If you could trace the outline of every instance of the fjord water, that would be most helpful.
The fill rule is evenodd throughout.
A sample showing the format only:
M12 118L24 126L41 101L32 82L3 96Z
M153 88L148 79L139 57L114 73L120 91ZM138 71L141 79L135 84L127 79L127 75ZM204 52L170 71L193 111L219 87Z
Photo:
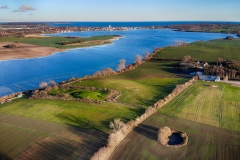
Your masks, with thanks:
M78 32L63 33L50 35L53 36L73 36L86 37L100 35L119 35L123 37L118 40L113 41L113 44L109 44L105 45L86 48L74 49L53 54L45 57L24 59L6 60L0 61L0 96L1 96L15 92L38 88L39 82L52 80L59 82L74 77L82 77L86 75L91 75L95 72L109 67L115 70L118 64L120 59L125 59L128 64L134 63L134 59L137 54L144 56L146 51L152 52L157 47L162 47L170 45L173 45L174 41L178 40L180 41L191 42L199 40L208 40L227 37L227 35L236 36L231 34L204 33L184 32L179 32L168 29L138 29L140 30L117 31L100 31Z

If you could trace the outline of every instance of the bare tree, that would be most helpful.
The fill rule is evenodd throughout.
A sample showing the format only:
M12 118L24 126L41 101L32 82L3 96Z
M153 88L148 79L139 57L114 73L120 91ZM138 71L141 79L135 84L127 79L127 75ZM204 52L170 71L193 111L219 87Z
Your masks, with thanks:
M46 82L41 82L39 85L40 88L43 89L47 87L48 85L48 83Z
M171 130L169 127L165 126L165 127L159 129L158 134L158 140L161 144L166 145L167 144L169 140L169 136L171 136L172 135Z
M140 55L136 55L134 63L139 64L140 64L142 60L142 56Z
M145 59L148 59L149 55L150 57L150 52L146 51L145 54Z
M53 86L56 85L56 82L52 80L51 80L47 83L51 85L49 86Z
M123 71L121 70L125 69L126 65L125 67L126 61L125 59L121 59L120 61L119 59L119 64L117 68L117 71Z
M174 42L174 46L177 47L182 45L182 42L181 42L177 40Z
M121 129L125 124L126 123L122 122L120 118L115 118L113 122L110 122L109 128L110 126L111 130L112 128L114 132L121 130Z

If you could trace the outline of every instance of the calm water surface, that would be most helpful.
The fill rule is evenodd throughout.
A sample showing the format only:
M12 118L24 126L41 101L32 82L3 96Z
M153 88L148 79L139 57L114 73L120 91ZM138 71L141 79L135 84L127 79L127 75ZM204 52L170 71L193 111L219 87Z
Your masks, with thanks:
M133 63L136 54L144 55L146 51L152 52L157 47L162 47L170 45L173 45L175 40L190 42L201 40L209 40L219 38L223 38L230 34L204 33L177 32L169 29L154 30L148 29L150 30L140 30L118 31L102 31L80 32L75 32L58 34L54 34L51 36L75 36L86 37L100 35L107 35L111 34L124 36L111 44L87 48L74 49L63 52L56 53L50 56L38 58L23 59L0 61L0 96L1 96L15 92L38 88L39 82L52 80L59 82L74 77L82 77L85 75L91 75L95 72L109 67L115 70L118 64L120 59L125 59L128 64Z

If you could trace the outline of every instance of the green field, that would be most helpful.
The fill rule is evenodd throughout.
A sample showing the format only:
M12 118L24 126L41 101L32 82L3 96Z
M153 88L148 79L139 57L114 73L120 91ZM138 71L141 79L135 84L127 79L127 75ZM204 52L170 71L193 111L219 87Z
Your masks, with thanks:
M184 56L189 55L194 58L200 60L211 62L216 62L217 58L221 58L225 60L240 60L240 39L228 40L223 39L219 39L217 40L197 42L191 43L190 46L172 47L164 49L157 53L154 57L165 58L171 58L182 59Z
M143 113L146 107L152 105L159 99L163 98L173 90L177 84L181 84L189 79L177 77L173 74L165 70L172 68L173 62L169 62L149 61L151 62L146 62L134 70L123 73L118 75L112 76L93 78L74 83L71 85L76 85L100 88L108 88L117 90L121 92L121 95L117 103L107 102L99 104L78 102L79 101L49 100L48 99L42 100L29 99L23 98L14 100L13 102L0 105L0 112L2 113L18 115L30 118L39 119L46 121L55 122L65 124L69 124L80 127L87 128L93 128L105 131L109 131L108 124L112 119L119 117L126 121L130 119L134 119ZM94 99L95 94L91 91L90 93L85 91L78 96L90 96Z
M92 46L97 45L101 45L92 43L87 44L83 43L78 45L72 45L66 46L68 45L64 45L58 44L64 41L68 41L69 42L79 40L84 40L84 42L89 42L98 40L100 41L109 40L117 36L109 35L105 35L103 36L94 36L86 38L75 38L57 37L29 37L19 38L14 36L4 37L0 37L0 42L18 42L30 44L36 45L38 46L53 47L65 49L76 48ZM111 42L105 42L102 44L107 44Z
M109 160L126 160L130 159L145 160L145 159L152 160L157 160L161 159L174 160L178 159L191 160L195 159L202 160L236 160L240 158L240 133L223 129L183 119L165 115L164 114L156 113L147 119L137 127L124 139L112 155ZM165 127L163 126L167 126L174 129L186 132L189 138L188 145L184 147L180 148L168 148L157 142L157 133L160 127Z
M240 87L234 87L229 84L221 83L214 83L198 81L198 82L191 86L170 102L162 108L159 112L172 116L181 118L202 123L222 128L236 131L240 131L240 99L237 97L240 97ZM214 85L214 87L211 86Z

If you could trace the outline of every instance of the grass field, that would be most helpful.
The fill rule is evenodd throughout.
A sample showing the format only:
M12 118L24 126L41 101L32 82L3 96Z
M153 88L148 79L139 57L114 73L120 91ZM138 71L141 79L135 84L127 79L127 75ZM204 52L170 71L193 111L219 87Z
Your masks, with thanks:
M112 120L117 117L121 118L125 121L135 118L143 113L146 107L152 105L159 99L163 98L173 90L175 86L188 80L187 78L178 77L169 72L175 62L169 62L149 61L151 62L146 62L134 70L123 73L118 75L105 77L93 78L79 82L76 82L72 85L89 86L99 88L109 88L121 91L121 95L117 102L119 103L108 102L100 104L84 103L76 101L50 100L38 100L22 98L13 101L13 102L4 104L0 106L0 113L12 114L30 118L38 119L46 121L55 122L63 124L67 124L77 126L83 128L93 128L108 132L109 130L108 124Z
M110 35L106 35L104 36L96 36L85 38L75 38L57 37L31 37L19 38L14 36L4 37L0 37L0 42L18 42L30 44L36 45L38 46L53 47L65 49L76 48L92 46L99 45L102 43L95 43L98 41L103 41L112 39L116 36ZM77 40L84 40L84 42L90 42L88 43L84 43L77 45L72 45L66 46L68 45L62 45L58 43L65 41L72 42L70 41L75 41ZM103 42L103 44L111 43L106 41L107 42Z
M172 116L181 118L202 123L214 126L231 130L240 131L240 99L237 97L240 97L240 87L234 87L229 84L221 83L214 83L199 81L193 85L171 101L162 108L159 112ZM210 86L215 84L215 87Z
M171 160L182 159L191 160L195 159L202 160L224 160L228 159L235 160L240 158L240 136L239 132L231 131L187 120L157 113L147 119L137 127L125 138L115 151L110 158L110 160L126 160L131 159L146 160L144 159L153 160L166 159ZM168 148L157 142L157 133L159 128L167 126L174 129L186 132L189 138L188 145L184 147L176 149L177 148Z
M23 99L19 99L9 103L0 106L1 113L17 115L30 118L53 122L75 126L82 128L89 128L96 129L104 131L109 131L108 126L109 122L115 118L121 118L125 121L136 117L145 110L142 108L132 107L122 104L114 103L92 104L87 104L82 102L74 101L52 100L35 100Z
M202 42L195 42L191 44L189 46L173 47L162 50L155 55L155 57L164 58L171 58L182 59L184 56L189 55L194 58L200 60L211 62L216 62L217 58L221 58L227 60L240 60L240 39L228 40L223 39L219 39L219 40L206 41Z
M185 83L188 79L175 76L173 73L178 71L173 68L176 62L150 61L151 62L146 62L141 65L136 69L114 76L110 76L90 79L85 81L80 82L76 82L74 85L89 86L93 86L99 88L110 88L121 91L121 95L118 101L125 104L136 105L146 107L154 104L158 100L165 97L169 93L174 89L177 84Z

